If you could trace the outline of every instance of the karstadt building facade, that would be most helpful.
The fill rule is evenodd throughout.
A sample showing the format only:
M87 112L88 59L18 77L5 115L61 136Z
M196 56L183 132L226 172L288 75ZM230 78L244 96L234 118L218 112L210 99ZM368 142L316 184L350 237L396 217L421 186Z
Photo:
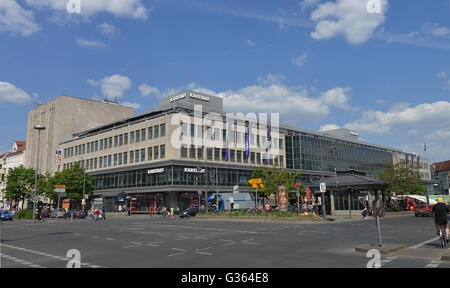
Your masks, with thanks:
M405 154L402 150L360 141L357 132L346 129L318 132L279 124L272 114L262 119L253 114L225 113L222 98L193 91L184 92L161 99L157 108L143 113L121 118L117 117L108 123L80 129L60 141L57 146L62 152L61 169L67 169L79 162L95 179L97 201L102 201L107 211L119 211L127 205L127 197L133 198L132 210L143 212L160 205L183 208L206 204L206 192L231 192L237 188L241 192L248 192L247 184L255 167L274 167L302 172L302 181L307 184L323 177L334 175L339 170L354 169L372 176L384 171L386 163L394 163ZM429 178L429 164L421 158L423 177Z

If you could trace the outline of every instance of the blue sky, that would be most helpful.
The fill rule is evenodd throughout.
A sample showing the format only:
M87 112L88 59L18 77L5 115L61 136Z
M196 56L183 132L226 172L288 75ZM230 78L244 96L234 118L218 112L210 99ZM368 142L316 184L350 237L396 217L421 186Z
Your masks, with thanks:
M193 89L223 97L226 112L279 112L282 123L313 130L345 127L356 130L364 140L417 153L434 161L450 160L450 1L365 0L234 1L178 0L155 1L133 0L81 0L81 14L69 14L66 9L67 0L0 0L0 121L1 125L0 152L9 151L14 140L26 140L27 112L37 103L44 103L61 94L101 100L106 94L123 104L134 106L137 113L156 107L158 99L173 92L175 76L178 90ZM380 5L381 13L369 13L366 6L369 1ZM427 153L422 150L427 143Z

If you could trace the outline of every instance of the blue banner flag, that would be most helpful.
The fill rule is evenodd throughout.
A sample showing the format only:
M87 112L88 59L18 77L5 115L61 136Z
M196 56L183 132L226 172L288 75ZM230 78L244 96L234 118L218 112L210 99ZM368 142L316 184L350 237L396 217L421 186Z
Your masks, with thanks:
M246 142L246 152L245 157L248 158L249 158L250 152L249 142L250 134L251 126L251 122L249 122L248 129L247 137Z

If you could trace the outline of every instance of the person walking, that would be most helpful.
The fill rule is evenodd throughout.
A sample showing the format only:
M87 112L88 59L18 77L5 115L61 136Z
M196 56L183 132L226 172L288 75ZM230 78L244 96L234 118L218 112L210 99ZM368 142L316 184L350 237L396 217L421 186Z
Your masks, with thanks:
M234 209L234 202L233 195L231 195L229 199L231 210L232 212Z
M102 216L105 221L106 219L106 215L105 211L106 213L104 206L102 209Z

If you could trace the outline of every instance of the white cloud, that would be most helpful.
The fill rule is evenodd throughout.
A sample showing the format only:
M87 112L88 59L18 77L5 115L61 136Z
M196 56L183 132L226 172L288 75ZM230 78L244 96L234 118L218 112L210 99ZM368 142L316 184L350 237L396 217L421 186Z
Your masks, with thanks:
M320 0L304 0L299 3L299 4L301 8L302 12L303 11L311 7L317 6L319 4Z
M113 25L106 22L103 23L97 26L97 29L101 31L102 34L112 38L118 35L120 30Z
M391 106L388 111L389 112L391 113L400 112L404 110L405 110L412 105L411 103L407 102L400 102Z
M445 38L450 37L450 28L448 27L442 27L438 25L440 24L434 23L426 23L422 25L420 30L427 35L439 38Z
M386 100L382 99L377 99L376 102L378 104L386 104Z
M299 67L303 65L306 61L308 56L307 55L306 53L303 53L297 57L292 58L292 63L297 66Z
M345 110L349 110L352 108L348 105L349 97L347 94L351 91L350 87L343 88L339 87L336 87L325 92L321 95L320 99L322 103L329 106L333 106L340 109Z
M132 102L128 102L127 101L120 103L121 105L134 108L134 109L138 109L142 107L139 103Z
M0 32L5 31L9 32L13 34L19 34L22 36L26 37L40 30L39 26L34 22L34 16L33 12L29 10L25 10L14 0L0 0Z
M90 79L87 80L88 83L93 86L99 86L100 84L104 96L106 96L109 98L113 98L117 97L118 98L122 97L125 91L131 87L131 82L128 77L116 74L109 77L105 77L97 81Z
M322 125L319 130L320 131L322 132L325 131L333 130L341 128L341 127L335 124L325 124L327 125Z
M88 18L100 13L109 13L115 16L122 17L126 17L138 19L147 19L149 12L154 8L147 9L143 4L141 0L88 0L81 0L81 16ZM63 13L67 13L66 8L68 0L24 0L28 5L40 8L44 8L49 7L54 10Z
M24 104L28 104L30 103L32 99L28 93L10 83L6 82L0 81L0 103L5 103Z
M77 45L81 47L88 48L101 48L106 46L107 45L102 42L94 40L90 40L82 38L77 38L76 41Z
M141 96L148 96L152 94L152 95L159 96L160 94L160 92L158 88L154 87L152 87L146 84L143 84L138 87L139 92L140 90Z
M364 111L362 119L344 125L345 128L371 134L382 134L405 129L422 129L425 131L429 131L429 129L448 129L450 124L450 102L446 101L437 101L439 102L421 104L414 107L404 107L401 109L398 107L387 112L377 111Z
M288 122L298 126L300 122L318 122L331 113L331 107L348 108L347 102L349 98L344 94L351 89L336 87L325 92L319 97L315 97L309 96L307 90L300 86L288 87L281 82L286 78L282 75L270 74L265 77L258 77L257 84L248 86L234 90L229 90L220 92L216 92L205 88L200 88L192 89L206 94L215 95L223 98L224 110L228 112L240 112L244 113L255 112L280 113L281 120L286 119L284 123Z
M248 41L246 42L248 46L252 47L256 45L253 41L249 40L246 40Z
M369 14L367 10L367 0L338 0L335 2L327 2L321 5L311 13L311 20L317 22L318 22L315 29L311 34L311 38L318 40L325 40L338 35L344 35L349 43L354 44L360 44L369 40L375 29L384 23L385 19L384 13L388 10L388 0L380 0L382 13L377 13Z
M445 79L447 78L447 74L445 72L441 72L436 74L436 78L441 79Z

